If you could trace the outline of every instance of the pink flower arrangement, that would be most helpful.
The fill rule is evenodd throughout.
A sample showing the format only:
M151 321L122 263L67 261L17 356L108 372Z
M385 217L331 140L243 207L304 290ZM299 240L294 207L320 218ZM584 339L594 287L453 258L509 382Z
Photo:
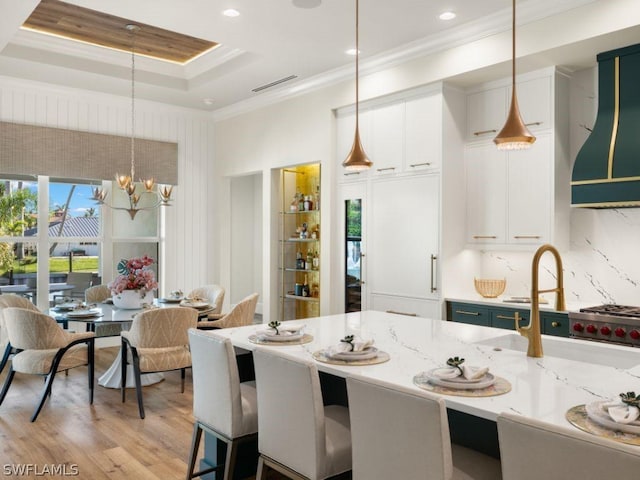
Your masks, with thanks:
M116 295L121 293L125 290L139 290L142 298L149 291L158 288L158 283L156 282L154 272L149 268L155 261L146 255L142 257L126 260L122 259L118 264L117 268L119 275L109 285L112 294Z

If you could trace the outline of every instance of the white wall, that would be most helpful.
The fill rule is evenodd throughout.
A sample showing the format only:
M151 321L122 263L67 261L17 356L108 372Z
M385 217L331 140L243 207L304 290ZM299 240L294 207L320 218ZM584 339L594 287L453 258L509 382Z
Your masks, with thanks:
M164 275L159 294L180 288L186 291L216 279L217 266L212 251L214 217L212 208L214 195L212 188L213 132L213 121L204 113L136 99L136 137L178 143L178 184L174 190L175 199L172 206L164 210L166 226L161 243L166 255L162 268ZM0 76L0 120L10 122L125 136L131 136L131 115L130 98L97 94L93 92L55 87L42 83L19 81Z
M234 305L251 293L257 292L262 296L262 178L260 174L231 178L231 279L229 301ZM262 310L262 302L260 297L257 310L259 314Z

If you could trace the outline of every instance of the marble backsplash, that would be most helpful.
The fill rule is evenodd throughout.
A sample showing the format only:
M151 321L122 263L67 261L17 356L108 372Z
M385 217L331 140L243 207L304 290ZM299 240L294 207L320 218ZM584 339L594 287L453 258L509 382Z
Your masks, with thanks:
M566 302L591 304L612 303L639 306L640 302L640 208L614 209L591 209L575 208L571 210L570 251L561 252L563 263ZM480 264L483 278L506 278L508 284L503 297L529 295L531 287L531 263L533 252L484 251L480 253L481 257ZM543 289L555 287L556 279L554 258L546 252L541 259L539 288ZM553 294L546 294L549 300L553 301Z

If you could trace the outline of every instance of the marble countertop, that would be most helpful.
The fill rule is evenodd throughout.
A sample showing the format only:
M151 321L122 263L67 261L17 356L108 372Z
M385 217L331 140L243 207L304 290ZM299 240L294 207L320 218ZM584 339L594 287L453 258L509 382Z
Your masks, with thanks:
M510 302L504 301L510 297L487 298L477 295L477 296L466 298L459 297L455 298L446 298L445 301L465 303L480 304L496 307L514 308L525 309L525 310L530 309L531 303L525 303ZM593 301L595 302L566 302L566 311L578 311L582 308L591 307L601 304L602 302ZM547 302L549 303L540 303L539 307L541 311L555 311L555 301L553 298Z
M360 376L407 388L419 389L413 383L413 377L420 372L443 366L450 356L463 356L469 366L487 366L493 374L507 379L512 385L511 392L495 397L462 397L443 395L448 408L494 421L501 412L512 412L560 425L566 425L565 412L573 406L616 396L621 392L638 390L640 383L640 349L573 339L543 336L543 346L547 355L542 358L528 358L525 352L510 349L511 344L525 344L527 340L512 331L445 321L418 318L373 311L366 311L287 322L293 324L305 324L307 333L313 334L314 340L309 344L285 346L259 346L249 341L249 336L267 327L260 325L218 330L219 334L229 337L235 346L248 350L266 348L284 355L313 361L312 353L338 343L345 335L352 334L373 338L378 349L389 353L390 361L376 365L356 366L335 365L317 362L318 370L341 377ZM499 347L478 343L488 341L503 345Z

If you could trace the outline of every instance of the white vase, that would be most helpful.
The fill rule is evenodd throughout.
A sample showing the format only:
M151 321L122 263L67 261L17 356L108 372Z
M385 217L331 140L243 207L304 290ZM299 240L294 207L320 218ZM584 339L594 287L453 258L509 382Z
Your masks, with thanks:
M139 309L143 308L143 304L152 304L154 297L152 291L147 291L145 295L141 295L140 290L125 290L119 294L114 294L112 298L114 306L121 309Z

